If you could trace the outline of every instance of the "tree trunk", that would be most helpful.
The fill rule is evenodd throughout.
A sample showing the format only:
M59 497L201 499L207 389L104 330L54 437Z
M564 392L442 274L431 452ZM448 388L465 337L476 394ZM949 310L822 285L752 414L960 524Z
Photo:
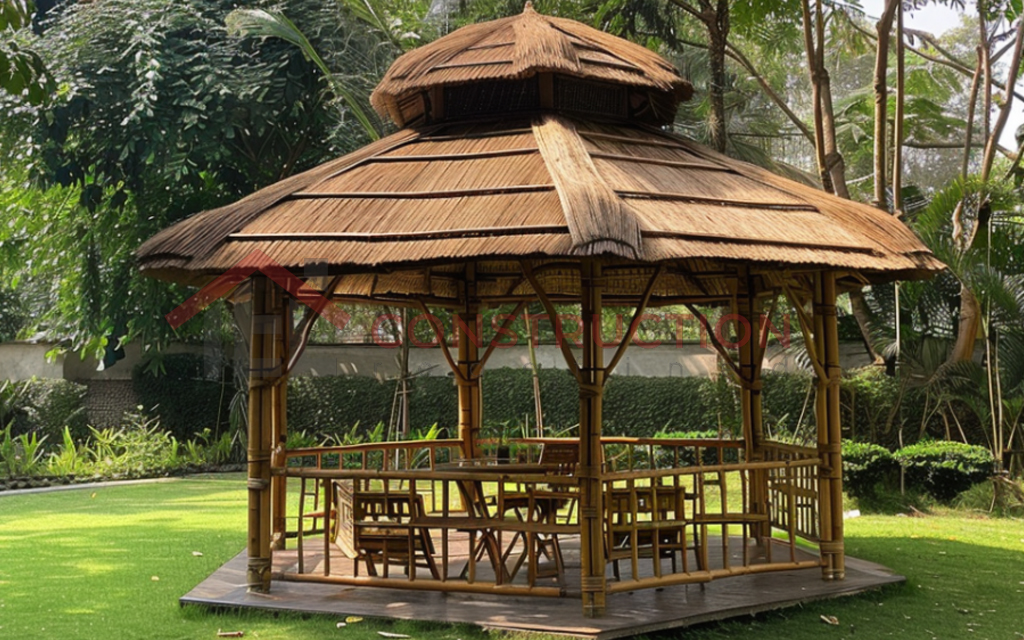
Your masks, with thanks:
M893 140L893 175L892 179L893 197L893 213L898 217L902 215L903 211L902 186L904 121L905 85L905 61L903 8L901 2L897 14L897 79L896 112L894 117Z
M887 0L881 17L876 26L877 34L876 56L873 85L874 91L874 201L875 206L887 210L885 190L887 182L887 101L888 95L887 76L890 35L896 10L899 5L899 0Z
M824 138L824 150L826 166L830 177L833 193L839 197L850 199L845 177L845 164L837 145L835 120L831 90L830 77L825 62L825 51L824 14L820 0L816 5L816 17L815 15L817 80L819 84L819 97L822 114L822 126Z
M720 152L725 152L727 141L726 117L724 96L726 85L726 53L729 28L729 9L727 0L718 0L714 9L709 3L701 2L704 6L705 24L708 30L711 79L709 85L709 98L711 109L709 116L709 128L712 146Z
M810 9L809 0L802 0L801 4L804 41L812 92L812 105L814 125L816 161L823 190L834 194L834 188L832 184L825 151L824 119L822 105L820 71L816 49L814 43L814 29L812 15Z
M960 294L961 306L957 338L949 358L949 362L967 361L972 359L982 315L980 304L976 297L966 286L962 285Z

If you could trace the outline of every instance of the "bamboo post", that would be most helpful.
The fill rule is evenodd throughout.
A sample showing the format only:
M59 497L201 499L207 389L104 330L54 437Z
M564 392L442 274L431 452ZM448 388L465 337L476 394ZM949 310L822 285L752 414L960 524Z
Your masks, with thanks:
M479 373L476 369L479 361L479 350L478 319L479 305L476 299L475 266L471 263L467 265L464 295L465 307L457 315L461 325L458 332L458 355L457 366L461 375L457 377L459 412L459 437L463 443L464 457L471 458L480 457L479 440L482 421L482 398Z
M840 388L841 374L836 303L837 295L835 273L829 272L823 274L823 289L824 305L822 310L825 333L825 368L829 375L827 398L828 450L831 472L830 490L831 494L830 502L832 511L832 533L830 546L832 577L837 580L845 578L844 528L842 487L841 422Z
M604 615L607 589L605 577L605 556L602 519L603 503L601 475L603 462L603 451L601 443L602 423L602 399L604 383L603 347L599 340L601 324L603 279L601 265L597 260L585 260L581 266L581 309L583 321L583 347L579 381L580 411L580 459L578 471L580 490L579 514L581 529L581 586L584 616L593 617Z
M742 418L746 457L749 462L763 460L763 414L762 409L760 364L757 360L761 357L759 323L760 317L755 285L748 266L742 266L738 274L737 301L737 338L739 342L739 366L742 383L740 394ZM767 474L761 470L756 470L751 473L750 508L754 514L767 514ZM770 536L770 525L759 523L753 527L755 536L760 543ZM747 322L746 334L742 335L743 328L739 328L744 318Z
M248 464L248 496L247 587L250 592L267 593L270 588L272 559L271 538L271 456L274 415L277 403L274 391L274 380L281 375L283 362L272 358L281 315L274 313L282 296L272 282L264 276L254 276L252 280L252 318L250 342L249 401L248 409L249 425L247 458Z
M274 446L271 461L272 466L281 467L286 463L285 455L287 448L287 380L279 380L271 389L274 411L271 429ZM287 487L287 477L283 475L273 475L271 479L272 547L276 550L284 550L286 545ZM292 335L294 305L291 300L282 296L276 296L278 304L275 313L279 318L274 335L272 359L276 362L286 362L289 357ZM325 519L325 526L329 526L330 519L328 514Z
M821 361L825 375L818 374L816 382L817 391L815 403L819 456L822 460L819 475L820 552L824 580L841 579L844 575L841 442L841 430L839 396L839 384L841 372L839 367L835 274L828 272L821 272L815 276L813 311L815 349Z

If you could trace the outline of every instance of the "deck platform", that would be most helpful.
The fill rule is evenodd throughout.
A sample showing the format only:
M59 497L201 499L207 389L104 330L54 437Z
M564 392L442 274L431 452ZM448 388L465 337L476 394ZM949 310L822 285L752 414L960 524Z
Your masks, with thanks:
M180 599L180 603L222 608L249 608L370 617L473 624L485 628L562 635L603 640L686 626L797 605L812 601L861 593L906 580L881 565L848 557L846 580L825 582L817 568L736 576L713 581L705 586L683 585L608 595L607 615L597 619L584 617L578 595L579 569L578 538L570 538L563 543L570 597L562 598L448 593L299 582L274 581L271 594L246 593L244 550ZM293 570L297 557L294 549L274 553L274 571ZM332 571L346 573L352 569L351 561L332 554ZM316 567L319 559L307 552L307 566ZM740 539L730 547L740 554ZM813 559L811 553L801 549L800 554Z

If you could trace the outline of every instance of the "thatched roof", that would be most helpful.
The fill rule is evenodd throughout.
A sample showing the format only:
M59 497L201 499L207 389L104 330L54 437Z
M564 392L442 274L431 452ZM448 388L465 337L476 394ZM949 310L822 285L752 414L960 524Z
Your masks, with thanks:
M551 295L572 297L580 282L571 265L586 256L602 256L608 267L608 299L636 297L644 289L654 264L668 265L654 286L652 303L668 303L681 297L719 299L729 294L729 281L739 264L749 265L762 279L763 288L777 287L790 273L824 268L843 272L848 284L920 277L943 267L899 220L875 208L839 198L725 156L690 141L625 117L588 117L572 110L548 108L518 115L505 114L410 127L348 155L261 190L233 204L196 215L152 237L137 252L143 272L164 279L199 284L245 260L257 250L299 274L311 263L337 277L335 293L356 298L427 296L438 303L459 300L459 279L466 263L474 263L478 275L477 296L497 302L533 293L523 277L521 261L530 260ZM472 33L514 33L522 20L557 26L560 33L587 34L593 30L528 12L523 16L469 28ZM414 52L398 60L388 79L381 86L394 87L398 75L420 82L439 58ZM667 64L646 50L600 34L623 51L642 50L630 60L645 63L643 76ZM670 83L669 74L651 75L650 84Z
M514 82L545 74L632 88L631 101L650 99L649 92L664 99L660 114L650 116L663 123L670 123L679 102L690 97L693 89L671 64L649 49L574 21L538 14L528 2L523 13L515 16L467 26L404 55L393 64L372 94L371 103L382 116L389 117L400 126L417 123L425 112L445 101L442 89L468 85L487 87L487 95L475 99L486 99L502 88L506 90L519 86ZM506 110L515 99L507 97L502 101ZM467 96L459 95L459 101L467 101Z
M422 263L435 265L472 259L556 258L611 254L630 262L705 260L754 263L778 268L823 267L862 272L883 279L942 268L921 243L900 221L877 209L829 195L658 130L619 124L599 124L542 114L528 121L446 125L420 130L407 129L356 152L262 190L234 204L195 216L153 237L138 251L143 270L175 281L222 273L257 249L289 268L300 269L309 262L327 262L335 272L406 270Z

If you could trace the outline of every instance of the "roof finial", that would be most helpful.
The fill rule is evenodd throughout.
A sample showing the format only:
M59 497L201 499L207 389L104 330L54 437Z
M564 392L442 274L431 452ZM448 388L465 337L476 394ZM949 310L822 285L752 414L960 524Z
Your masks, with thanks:
M531 13L535 12L532 1L531 0L527 0L527 1L524 6L524 10L523 13Z

